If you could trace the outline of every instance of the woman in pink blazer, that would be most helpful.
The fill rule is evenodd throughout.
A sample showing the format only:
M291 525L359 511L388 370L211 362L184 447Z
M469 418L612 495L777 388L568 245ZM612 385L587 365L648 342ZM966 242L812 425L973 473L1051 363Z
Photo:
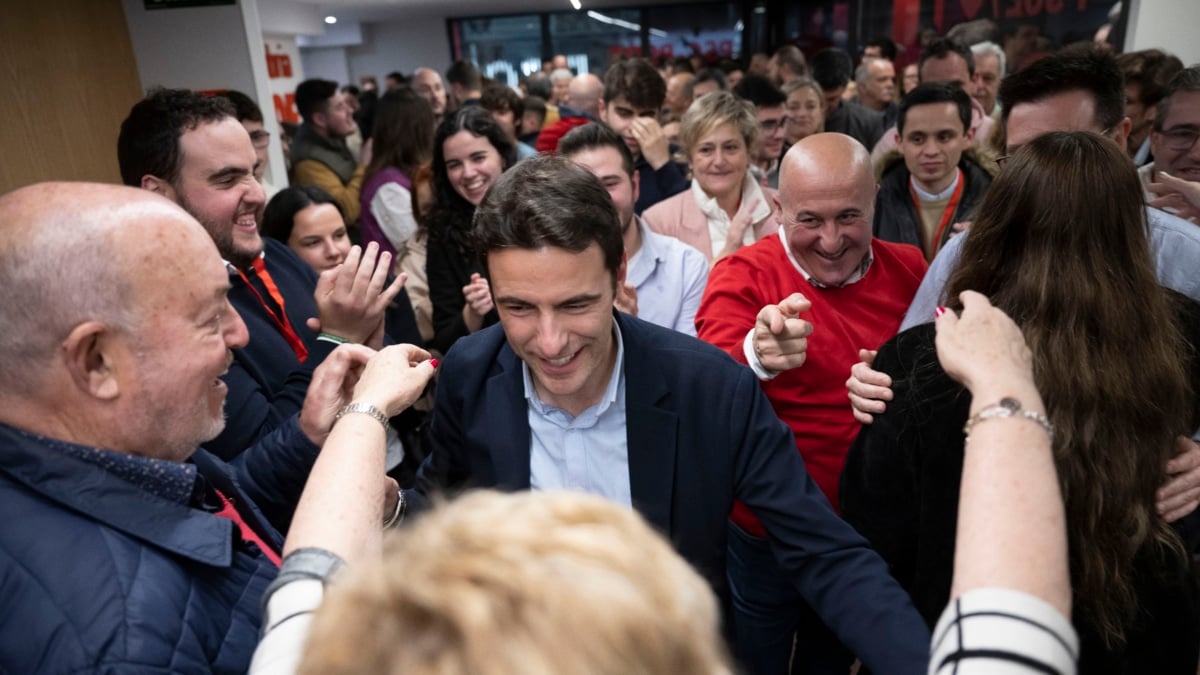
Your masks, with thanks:
M644 211L643 218L651 230L676 238L698 249L711 263L777 230L779 225L773 214L773 191L763 187L749 174L751 150L757 138L758 122L753 105L727 92L714 92L698 98L684 114L681 125L680 140L691 164L693 176L692 187Z

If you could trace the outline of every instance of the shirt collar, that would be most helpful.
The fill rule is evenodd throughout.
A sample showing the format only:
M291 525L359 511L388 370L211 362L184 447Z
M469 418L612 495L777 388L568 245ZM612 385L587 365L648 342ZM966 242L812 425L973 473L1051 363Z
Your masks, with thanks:
M634 215L635 222L630 226L639 227L641 247L634 255L627 260L626 280L636 288L649 278L659 262L666 259L657 236L647 228L640 216Z
M31 441L102 469L112 475L161 498L188 506L197 482L197 470L195 464L138 456L97 447L77 444L44 436L13 427L14 431Z
M744 179L739 211L757 199L757 205L751 217L751 223L757 223L770 215L771 208L759 184L752 176L752 172L748 170ZM719 205L716 198L706 194L697 181L693 179L692 184L692 192L698 206L710 221L715 219L726 222L731 220L728 215Z
M922 202L935 202L950 199L961 178L962 173L961 169L956 169L955 177L951 184L945 189L939 193L931 193L926 191L918 185L914 177L910 173L910 186Z
M617 346L617 353L612 372L604 394L599 401L582 412L578 417L590 416L599 418L617 399L619 386L623 376L623 360L624 352L623 341L619 327L614 319L613 324L613 336ZM536 392L528 365L522 359L522 372L524 391L524 395L528 403L538 415L545 416L551 411L559 410L542 401Z
M820 289L830 288L831 287L815 279L801 266L791 250L786 237L785 228L781 227L777 232L782 246L789 260L798 272L814 287ZM844 282L839 287L845 287L862 280L866 275L873 262L873 248L869 246L866 254L858 269Z

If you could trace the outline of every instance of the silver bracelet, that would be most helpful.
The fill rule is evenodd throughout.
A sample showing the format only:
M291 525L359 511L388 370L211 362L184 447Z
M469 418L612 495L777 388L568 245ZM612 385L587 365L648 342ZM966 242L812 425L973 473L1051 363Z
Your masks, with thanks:
M406 499L402 488L398 490L398 497L396 507L391 517L384 520L383 525L384 529L390 528L402 522L406 512Z
M969 418L963 428L963 432L969 441L971 432L977 423L990 419L1012 417L1024 418L1034 422L1043 428L1052 443L1054 435L1054 427L1050 420L1042 413L1023 409L1020 402L1012 397L1004 397L997 403L985 407Z
M356 413L367 414L380 422L386 432L388 428L388 418L386 414L370 403L352 402L339 410L334 419L334 424L347 414Z

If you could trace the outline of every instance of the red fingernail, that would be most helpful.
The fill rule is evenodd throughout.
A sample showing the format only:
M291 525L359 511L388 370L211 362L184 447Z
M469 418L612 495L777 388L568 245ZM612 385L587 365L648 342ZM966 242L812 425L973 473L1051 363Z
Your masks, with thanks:
M935 317L941 317L948 310L943 306L938 306L935 310Z
M430 359L430 363L432 367L436 369L439 363L438 359Z

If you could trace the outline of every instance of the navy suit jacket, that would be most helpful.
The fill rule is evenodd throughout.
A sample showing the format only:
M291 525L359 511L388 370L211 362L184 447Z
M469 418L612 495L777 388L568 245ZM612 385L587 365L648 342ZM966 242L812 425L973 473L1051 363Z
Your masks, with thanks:
M839 519L806 471L790 430L777 418L751 370L734 362L725 352L692 338L622 314L615 314L625 346L626 405L630 486L633 505L712 586L724 602L728 595L725 569L727 520L735 499L752 508L768 531L779 566L839 638L876 673L925 673L930 635L904 591L893 581L883 561L851 527ZM419 510L432 493L475 487L514 490L530 489L530 436L520 360L508 345L501 325L496 325L459 340L443 361L430 429L432 450L420 470L410 503Z

